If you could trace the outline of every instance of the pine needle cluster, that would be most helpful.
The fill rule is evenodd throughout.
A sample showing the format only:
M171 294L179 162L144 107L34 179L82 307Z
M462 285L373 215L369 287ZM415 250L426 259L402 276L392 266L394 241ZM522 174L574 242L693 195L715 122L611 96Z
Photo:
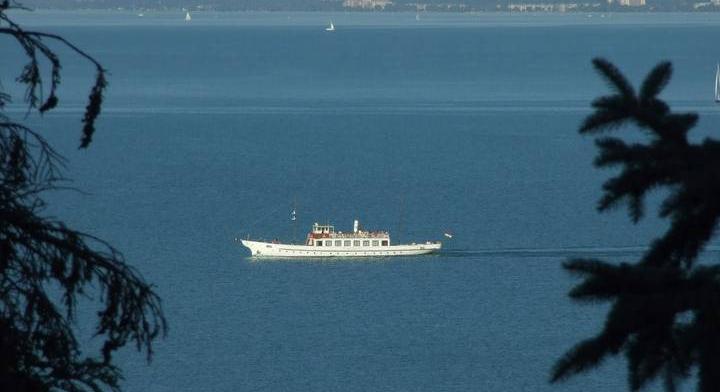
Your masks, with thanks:
M667 391L675 391L681 381L697 374L697 391L720 391L720 265L698 265L697 258L713 235L720 215L720 142L709 138L699 143L692 143L687 136L699 119L695 113L673 113L667 103L657 97L671 79L672 67L669 62L661 62L647 76L637 92L617 68L608 61L598 58L592 62L614 92L591 103L595 111L581 124L580 133L595 136L599 152L594 165L600 168L617 167L621 172L604 183L598 210L603 211L625 205L633 222L639 221L645 213L644 202L649 191L661 189L668 192L659 209L659 215L670 222L669 229L652 243L641 259L634 263L611 263L595 259L573 259L564 263L564 268L583 279L569 294L572 299L581 302L610 302L611 307L602 330L599 334L576 345L557 362L551 374L551 381L555 382L594 368L608 356L624 354L627 360L629 387L636 392L655 379L661 380ZM629 124L646 135L644 142L629 143L620 138L606 135Z

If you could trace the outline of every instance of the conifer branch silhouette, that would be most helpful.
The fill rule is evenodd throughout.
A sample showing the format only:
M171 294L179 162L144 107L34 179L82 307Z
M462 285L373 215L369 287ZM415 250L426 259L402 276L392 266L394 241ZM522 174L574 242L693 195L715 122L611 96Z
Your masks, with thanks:
M56 93L61 81L61 65L59 57L47 46L43 39L50 39L61 43L80 56L91 62L96 68L95 82L89 95L88 102L82 121L84 125L82 131L83 135L81 139L80 148L88 148L95 130L95 123L100 113L103 99L103 93L107 86L106 71L98 61L73 44L62 37L54 34L25 30L19 25L11 20L4 11L10 8L23 8L17 5L12 6L6 1L0 4L0 26L5 23L8 27L0 27L0 34L14 37L26 53L28 60L17 80L26 85L25 101L29 103L28 110L36 109L42 114L56 107L59 101ZM51 65L51 80L49 92L47 99L42 99L43 79L41 75L40 58L38 54L42 55Z
M652 190L663 189L669 193L660 206L659 215L670 220L670 228L656 240L637 263L611 263L594 259L572 259L563 264L564 269L584 280L568 293L573 300L581 302L611 302L611 307L601 333L579 343L558 360L551 372L551 382L556 382L594 368L609 356L624 354L628 364L630 390L640 390L652 380L660 378L667 391L675 391L679 382L690 377L693 369L697 370L699 392L720 391L720 266L696 265L697 258L715 232L720 214L720 143L712 138L697 144L688 142L687 133L696 125L698 117L693 113L672 113L668 105L658 97L671 78L672 66L667 62L660 63L650 72L642 84L638 95L616 67L604 59L594 59L593 65L615 93L592 101L595 112L586 118L580 128L582 134L599 135L628 124L634 125L647 134L645 142L627 143L619 137L599 137L596 141L599 151L594 165L599 168L620 167L620 173L603 184L603 194L598 205L600 212L626 204L631 219L636 222L643 218L645 196Z
M65 159L36 131L11 119L4 109L12 97L0 87L0 391L95 391L106 390L119 391L120 369L113 365L113 353L127 344L133 344L138 351L144 351L148 360L152 357L154 340L165 333L167 328L159 297L138 272L128 265L119 251L97 237L69 228L61 221L42 216L46 207L44 191L63 189ZM60 59L46 43L46 39L61 44L90 61L96 67L96 77L83 118L83 128L80 147L85 148L90 144L102 103L102 95L106 85L104 68L93 58L60 36L24 30L7 16L6 10L18 7L3 0L0 4L0 35L13 37L23 50L28 60L16 81L26 85L25 99L28 111L42 114L55 108L59 101L57 94L61 73ZM75 336L78 299L90 299L90 293L98 293L98 309L95 336L102 343L98 353L94 356L84 351ZM43 64L49 64L50 81L47 98L43 98Z

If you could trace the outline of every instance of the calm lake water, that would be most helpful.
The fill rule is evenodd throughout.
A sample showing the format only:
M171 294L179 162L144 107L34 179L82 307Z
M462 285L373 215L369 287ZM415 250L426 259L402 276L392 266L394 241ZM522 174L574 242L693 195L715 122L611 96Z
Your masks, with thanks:
M595 210L602 183L611 173L592 169L593 141L576 133L592 99L608 90L591 68L591 58L602 55L619 65L636 84L658 60L672 60L676 73L664 96L678 109L698 111L702 116L697 137L716 134L720 119L712 100L714 72L720 55L714 37L720 36L720 14L570 14L566 15L452 14L416 14L195 13L190 24L177 13L35 12L15 16L30 27L62 34L97 58L112 72L106 103L94 144L87 151L77 151L81 113L92 79L92 68L65 52L61 108L42 119L30 117L70 160L67 174L84 193L53 194L50 213L117 246L162 295L171 333L158 345L151 365L129 348L119 355L126 391L598 391L627 390L624 360L610 360L596 371L556 386L547 384L549 368L564 351L601 328L606 307L573 305L565 295L575 281L561 269L562 261L575 256L635 261L646 244L667 227L652 214L638 225L630 224L623 211L598 216ZM359 260L253 260L233 239L240 236L293 239L290 211L296 201L299 239L314 221L334 223L339 230L349 230L355 217L371 229L389 229L395 241L440 239L445 229L456 233L441 255ZM19 71L21 52L8 40L2 40L0 66L5 88L14 89L11 72ZM333 34L323 31L331 19L337 27ZM717 261L717 250L705 256Z

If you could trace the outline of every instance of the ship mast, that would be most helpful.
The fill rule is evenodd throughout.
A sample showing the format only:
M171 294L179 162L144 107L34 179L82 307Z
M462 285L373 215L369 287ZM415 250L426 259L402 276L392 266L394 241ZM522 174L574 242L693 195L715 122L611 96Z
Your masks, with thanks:
M404 195L400 195L399 209L399 213L398 232L395 240L399 240L403 235L404 226L405 202L404 204L405 199Z
M296 207L297 209L296 203L296 199L294 199L293 202L293 208L291 214L291 219L293 231L292 239L292 243L295 244L296 242L297 220L296 213Z

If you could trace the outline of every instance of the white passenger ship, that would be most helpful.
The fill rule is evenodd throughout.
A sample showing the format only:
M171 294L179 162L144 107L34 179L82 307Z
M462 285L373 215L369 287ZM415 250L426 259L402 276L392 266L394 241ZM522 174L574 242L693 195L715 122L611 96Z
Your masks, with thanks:
M389 233L385 231L366 231L361 229L357 220L355 220L352 233L335 232L334 226L314 223L311 230L308 234L304 245L286 244L275 241L269 242L250 240L241 240L242 244L249 249L253 257L366 257L419 255L439 251L443 244L438 241L421 243L401 244L395 245L391 243Z

